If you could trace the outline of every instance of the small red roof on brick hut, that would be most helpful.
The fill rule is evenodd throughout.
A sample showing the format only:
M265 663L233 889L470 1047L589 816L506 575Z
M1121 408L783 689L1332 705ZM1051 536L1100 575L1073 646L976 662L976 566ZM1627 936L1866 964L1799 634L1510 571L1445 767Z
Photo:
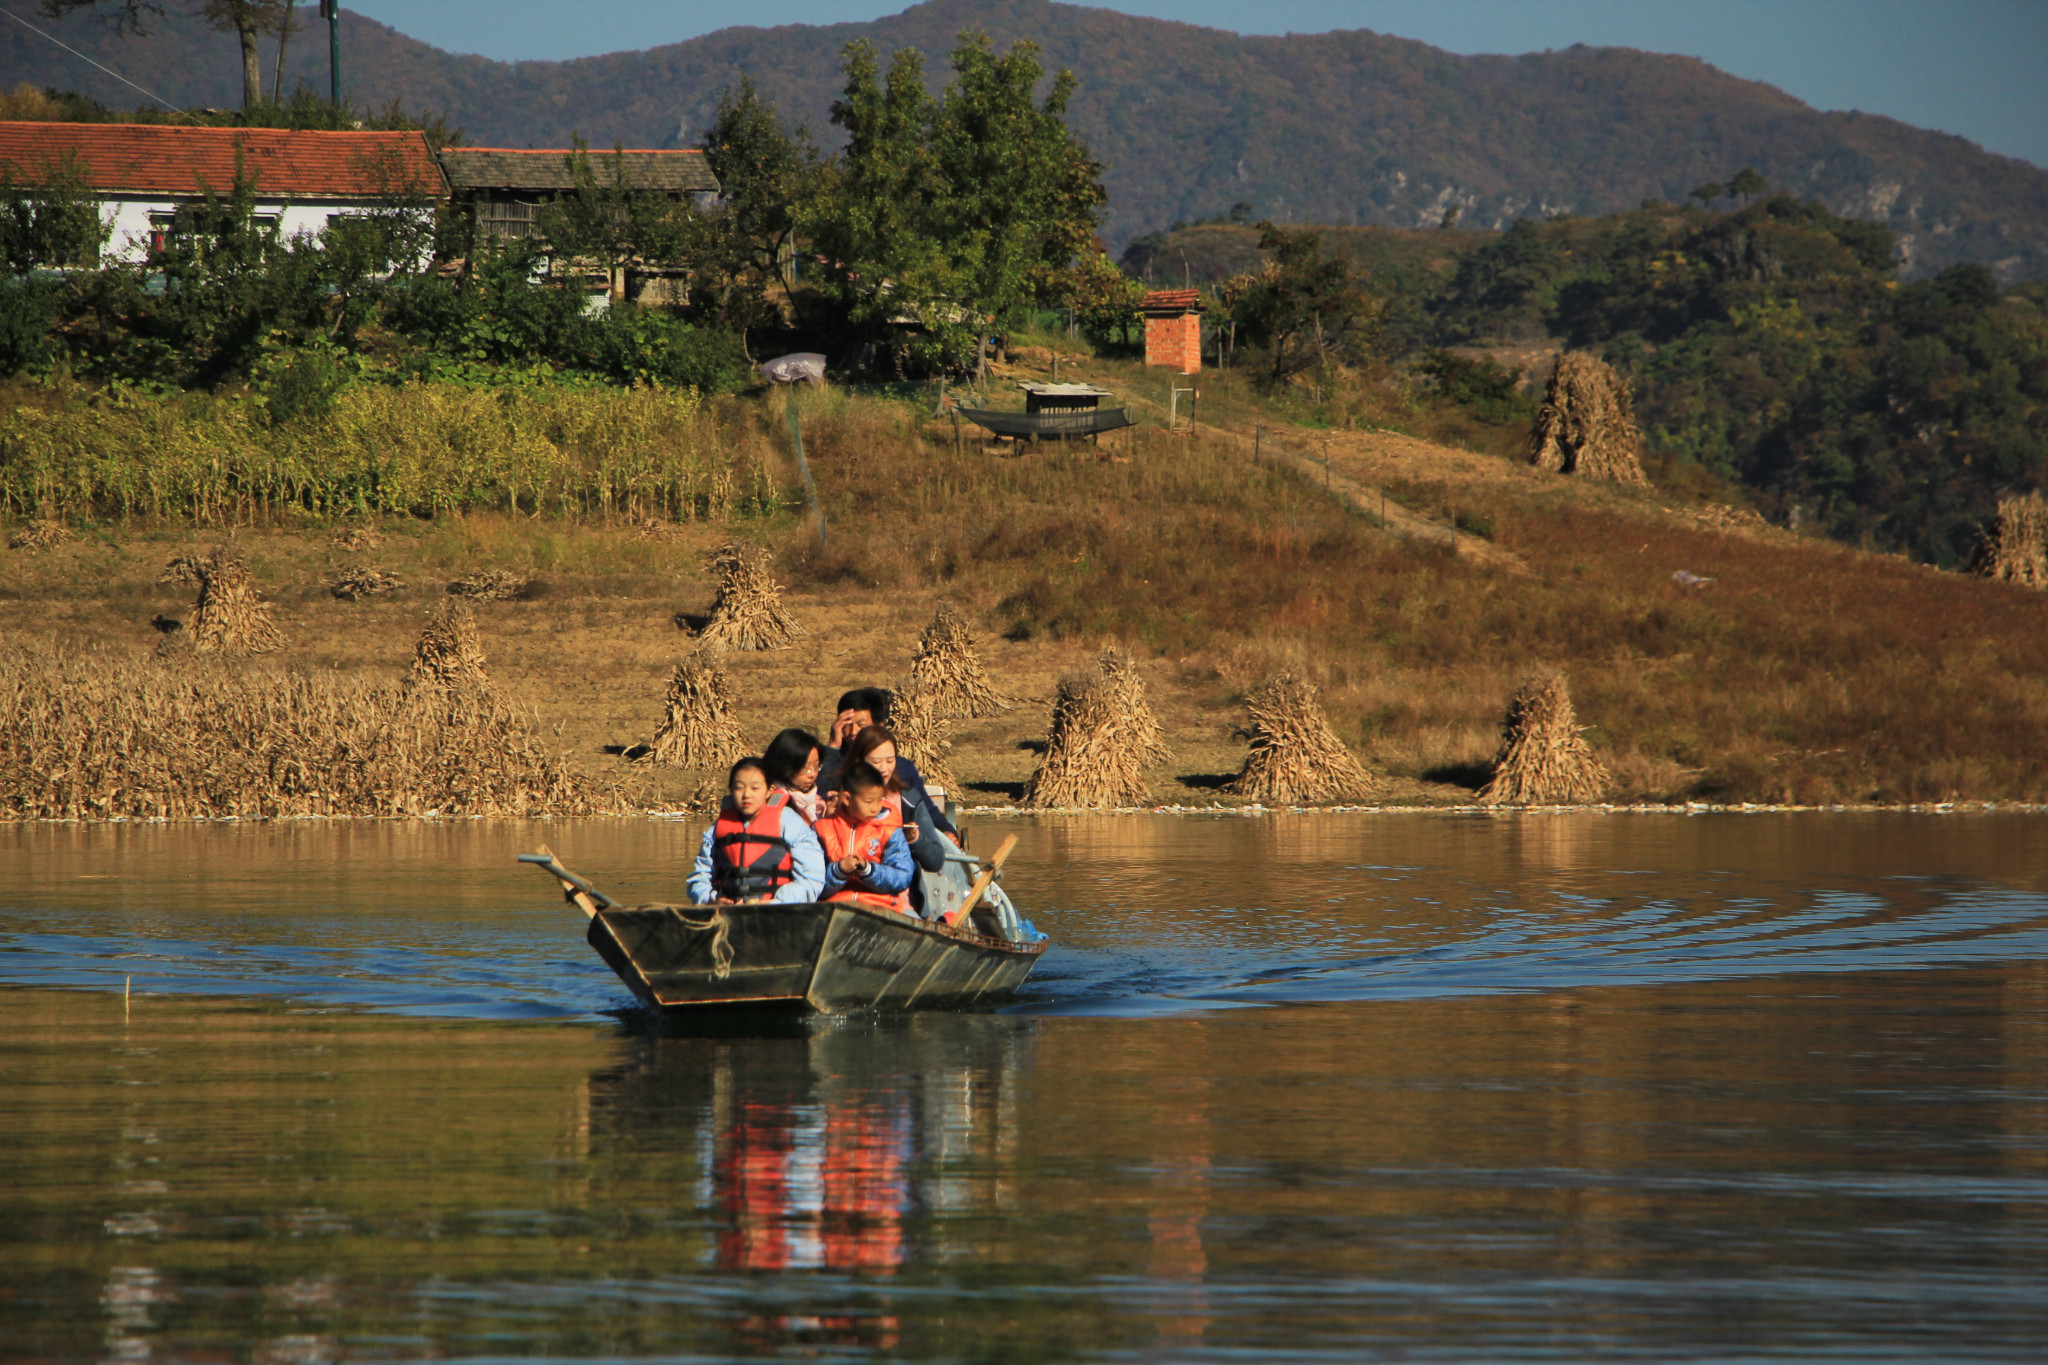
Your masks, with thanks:
M389 194L422 194L436 199L448 196L447 183L423 135L417 132L326 131L0 121L0 170L18 182L37 179L71 155L84 165L87 187L101 194L172 195L228 194L235 184L238 151L242 172L263 195L307 199L364 199Z
M1202 311L1203 306L1199 290L1192 289L1175 290L1151 290L1144 295L1139 306L1140 312L1148 316L1159 315L1163 316Z

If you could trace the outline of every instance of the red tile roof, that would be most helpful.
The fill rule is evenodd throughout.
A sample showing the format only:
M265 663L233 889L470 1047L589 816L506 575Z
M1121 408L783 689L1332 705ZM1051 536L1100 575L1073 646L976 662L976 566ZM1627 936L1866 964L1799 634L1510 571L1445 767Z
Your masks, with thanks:
M422 135L416 132L344 132L0 121L0 168L19 182L44 175L44 168L73 153L86 165L88 186L104 193L187 195L230 192L235 179L237 147L241 149L244 173L253 177L260 194L298 198L361 198L389 191L422 193L440 199L448 194L446 182Z
M1181 313L1201 310L1200 291L1192 289L1177 290L1155 290L1147 292L1139 303L1140 311L1146 313Z

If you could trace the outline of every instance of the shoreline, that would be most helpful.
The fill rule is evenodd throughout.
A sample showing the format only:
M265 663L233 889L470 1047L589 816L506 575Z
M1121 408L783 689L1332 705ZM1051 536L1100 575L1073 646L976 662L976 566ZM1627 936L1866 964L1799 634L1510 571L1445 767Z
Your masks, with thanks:
M2048 815L2048 803L1962 801L1933 803L1804 805L1753 803L1611 803L1545 806L1432 805L1236 806L1157 805L1093 809L1069 807L1035 809L1012 806L963 806L958 818L1015 819L1037 817L1073 818L1146 816L1259 818L1328 815L1431 815L1458 816L1667 815L1897 814L1931 816L2007 815ZM163 818L126 817L0 820L0 830L51 826L100 827L348 823L438 825L493 822L554 823L639 820L685 822L709 819L704 811L650 808L633 812L580 815L306 815Z

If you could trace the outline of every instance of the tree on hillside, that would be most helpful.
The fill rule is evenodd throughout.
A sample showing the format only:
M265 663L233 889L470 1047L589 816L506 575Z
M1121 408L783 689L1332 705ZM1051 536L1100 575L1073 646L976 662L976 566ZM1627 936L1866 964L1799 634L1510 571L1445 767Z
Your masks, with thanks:
M1098 345L1132 349L1135 335L1142 333L1143 320L1140 308L1146 287L1117 268L1104 251L1094 250L1085 253L1066 274L1063 284L1065 306L1072 309L1085 334Z
M720 91L717 115L705 139L705 156L721 187L718 227L719 243L729 273L751 269L764 285L770 278L788 284L797 235L807 201L817 192L821 169L819 154L806 128L786 128L773 101L762 98L750 77L743 76L738 87Z
M1725 188L1728 195L1746 202L1768 189L1768 183L1763 176L1752 168L1744 168L1730 180Z
M939 205L939 226L954 247L969 307L1006 330L1029 304L1054 302L1060 294L1064 272L1094 244L1094 231L1107 195L1100 182L1102 167L1067 129L1064 119L1076 82L1070 71L1057 74L1042 104L1034 105L1033 93L1043 73L1035 43L1018 42L999 58L984 35L969 33L951 55L957 79L944 90L931 135L947 194Z
M965 319L955 302L959 282L943 243L932 233L933 203L945 195L937 163L927 140L933 102L925 87L922 57L910 48L895 53L884 77L872 44L862 41L846 47L842 96L832 105L831 120L848 132L848 148L833 164L826 192L813 205L805 223L818 253L823 283L837 299L849 323L872 340L892 317L913 316L932 332L956 344Z
M541 208L536 218L540 231L559 258L600 264L611 274L635 260L672 261L689 258L696 234L690 206L665 195L637 192L621 147L593 159L585 141L576 137L569 160L574 189Z
M264 34L276 32L282 45L292 18L292 0L185 0L181 7L197 14L215 31L235 33L239 44L243 82L243 110L254 110L265 102L258 39ZM55 19L83 9L97 11L121 32L144 36L149 18L163 18L172 0L42 0L42 13Z
M999 57L983 34L966 34L952 55L956 77L935 100L925 89L922 60L913 49L896 52L885 76L872 46L862 41L846 48L845 85L831 118L848 132L848 145L806 218L828 281L851 322L873 339L886 322L913 318L937 344L936 362L957 365L988 329L1006 329L1032 304L1058 301L1066 273L1089 248L1105 196L1099 181L1101 167L1065 127L1064 114L1075 83L1069 73L1058 75L1042 103L1032 98L1043 71L1034 45L1020 41Z
M1266 269L1250 277L1236 291L1231 315L1251 344L1265 350L1270 380L1278 381L1324 363L1359 357L1371 343L1378 319L1378 306L1362 289L1347 261L1324 256L1320 235L1312 230L1288 230L1269 221L1261 223L1260 249L1272 254Z

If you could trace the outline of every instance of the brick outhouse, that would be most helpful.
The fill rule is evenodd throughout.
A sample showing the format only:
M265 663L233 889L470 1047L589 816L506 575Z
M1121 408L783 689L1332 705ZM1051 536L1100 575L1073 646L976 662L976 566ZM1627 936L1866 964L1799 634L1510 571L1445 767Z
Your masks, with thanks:
M1191 289L1150 291L1141 299L1140 310L1145 318L1146 365L1173 369L1183 374L1195 374L1201 369L1201 301L1199 291Z

